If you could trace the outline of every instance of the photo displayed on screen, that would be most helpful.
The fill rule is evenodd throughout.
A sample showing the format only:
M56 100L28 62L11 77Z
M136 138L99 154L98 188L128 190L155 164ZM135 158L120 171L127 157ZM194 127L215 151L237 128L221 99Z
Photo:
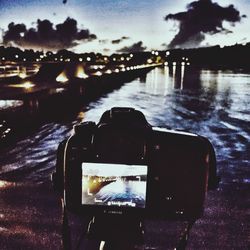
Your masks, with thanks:
M115 206L124 207L145 208L146 202L146 190L147 170L148 170L146 165L133 165L101 163L88 163L84 162L86 163L82 163L82 205L92 205Z

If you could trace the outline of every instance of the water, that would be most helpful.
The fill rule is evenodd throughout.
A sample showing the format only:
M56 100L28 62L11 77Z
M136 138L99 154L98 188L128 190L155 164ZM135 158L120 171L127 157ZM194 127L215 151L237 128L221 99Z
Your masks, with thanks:
M187 68L183 67L174 67L156 68L144 76L129 83L82 108L78 115L66 122L50 122L42 125L14 145L2 150L0 158L0 179L10 181L24 181L40 182L48 179L49 174L54 170L56 151L59 142L71 134L72 125L80 121L92 120L97 122L103 112L108 109L115 106L131 106L143 112L148 120L152 125L184 130L205 136L210 139L216 150L219 172L222 178L222 183L240 183L250 185L250 173L249 166L250 158L249 154L250 128L250 73L216 70L208 70Z
M143 77L133 81L80 109L79 113L68 115L67 119L44 121L42 126L27 132L25 137L14 145L2 149L0 153L0 175L1 207L0 214L1 220L0 249L14 249L18 246L28 249L58 249L61 245L61 211L58 197L52 192L49 177L54 168L58 143L71 134L73 124L83 120L90 120L97 121L104 111L114 106L131 106L142 111L152 125L170 127L200 134L209 138L215 147L219 173L222 179L218 190L210 191L207 196L205 204L205 211L203 217L197 221L192 229L187 249L249 249L249 236L250 172L249 168L250 114L249 104L250 100L250 73L213 70L201 70L181 67L177 68L156 68ZM184 228L182 224L171 223L159 220L146 222L146 244L151 249L174 249Z

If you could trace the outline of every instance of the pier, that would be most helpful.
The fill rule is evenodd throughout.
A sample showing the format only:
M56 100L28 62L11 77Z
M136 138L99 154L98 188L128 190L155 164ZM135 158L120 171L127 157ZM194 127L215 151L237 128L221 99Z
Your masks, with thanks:
M88 62L70 61L67 60L62 62L56 62L52 61L48 62L6 62L1 66L0 79L0 119L1 133L0 146L6 142L12 141L16 141L17 134L25 133L29 127L49 119L55 120L74 115L76 111L91 101L99 98L105 94L119 88L124 84L132 81L137 78L144 77L148 72L156 67L163 65L163 62L154 62L137 64L120 62L111 64L102 62Z
M11 68L9 65L4 67L13 71L11 72L2 74L0 78L0 100L17 100L22 101L24 106L33 109L37 109L41 103L53 96L54 97L63 95L67 95L89 99L90 98L95 98L103 94L120 86L124 83L132 80L145 74L155 67L163 65L160 63L156 63L136 65L127 65L123 64L110 67L105 66L107 65L88 65L73 63L51 63L36 64L32 65L34 69L29 71L34 73L30 75L26 75L22 72L26 72L24 64L21 66L17 64Z

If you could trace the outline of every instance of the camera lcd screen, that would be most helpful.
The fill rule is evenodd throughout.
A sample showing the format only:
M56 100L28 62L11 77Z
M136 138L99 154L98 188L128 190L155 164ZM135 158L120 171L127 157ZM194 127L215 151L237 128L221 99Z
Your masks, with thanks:
M99 163L91 163L83 162L82 165L82 205L112 206L124 207L145 208L146 204L146 190L148 167L145 165L129 165L121 164Z

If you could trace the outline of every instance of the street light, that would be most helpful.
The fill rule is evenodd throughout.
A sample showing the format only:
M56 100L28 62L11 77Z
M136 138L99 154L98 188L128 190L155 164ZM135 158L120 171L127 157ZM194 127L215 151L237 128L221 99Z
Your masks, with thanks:
M65 72L63 72L59 74L56 79L57 82L65 83L66 82L69 80L66 75Z
M110 74L113 72L109 69L105 71L105 73Z
M92 74L96 76L101 76L102 74L102 72L98 71Z
M85 79L89 77L85 72L83 66L82 65L78 65L76 73L76 77L79 78Z
M28 89L29 89L35 86L32 82L28 81L27 81L23 83L22 86L23 88Z
M19 76L21 79L25 79L27 76L26 72L20 72Z

